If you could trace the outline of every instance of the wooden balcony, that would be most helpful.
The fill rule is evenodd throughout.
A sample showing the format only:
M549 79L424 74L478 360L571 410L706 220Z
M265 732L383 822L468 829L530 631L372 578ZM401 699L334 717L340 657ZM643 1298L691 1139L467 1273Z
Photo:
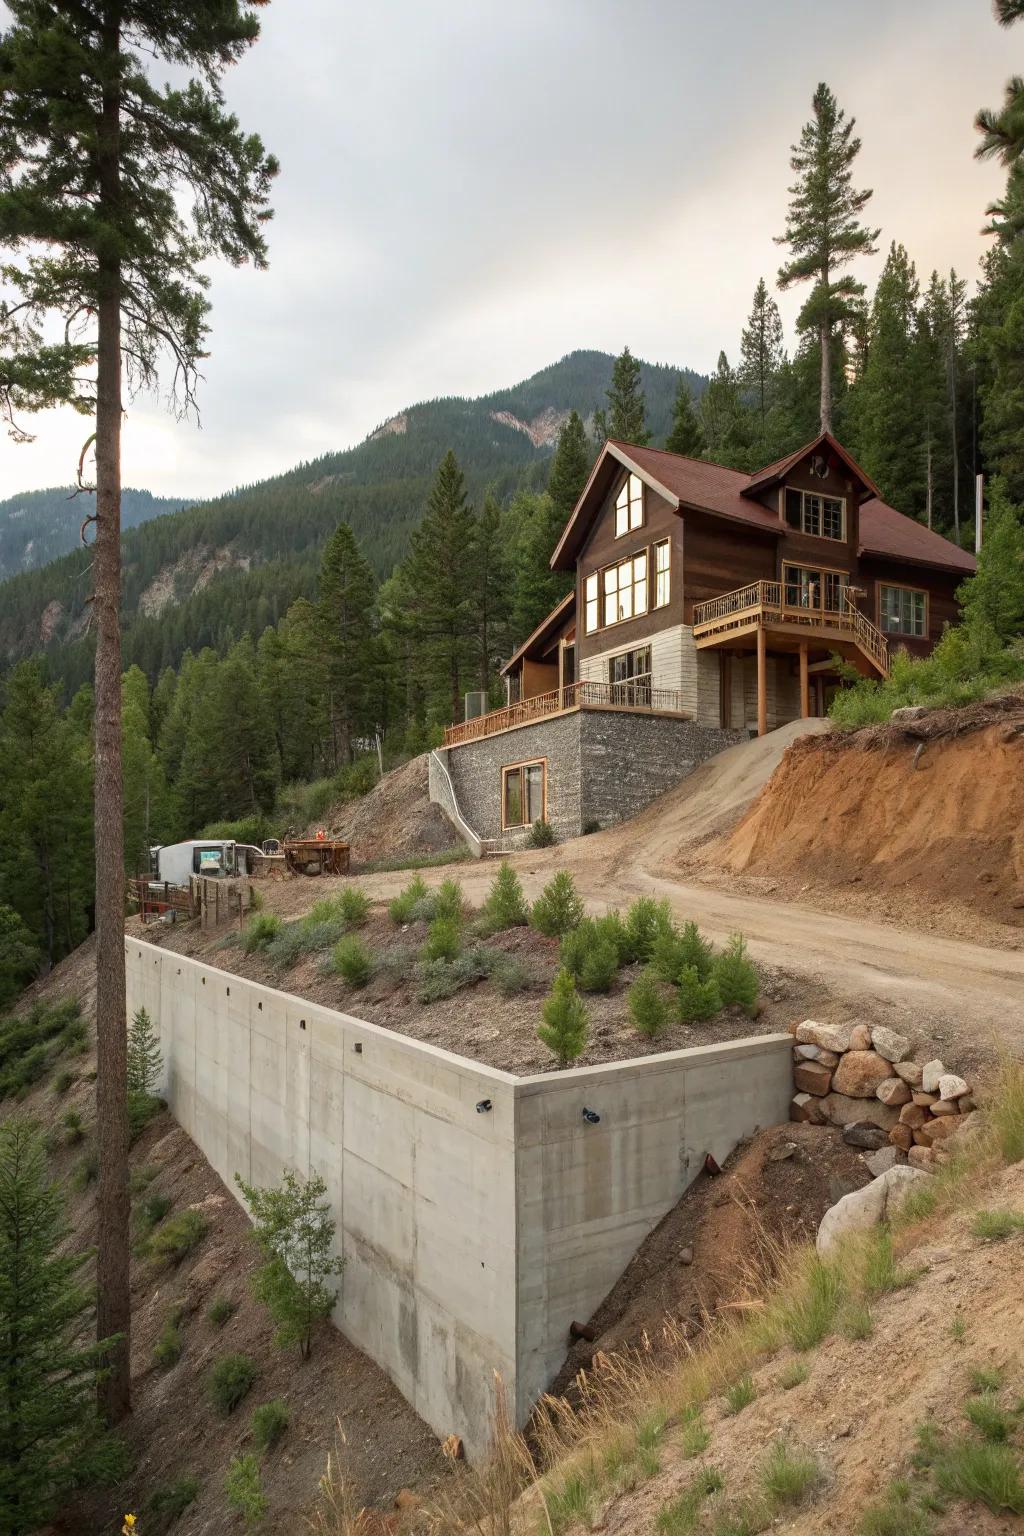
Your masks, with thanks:
M585 707L620 710L634 713L685 716L681 694L676 690L653 688L641 680L621 683L579 682L529 698L446 728L444 747L457 746L571 710Z
M883 634L858 608L848 589L842 589L840 606L828 606L823 593L778 581L760 581L694 606L693 634L697 648L734 646L745 636L766 636L774 649L803 650L810 644L845 655L853 651L866 662L871 675L889 675L888 644Z

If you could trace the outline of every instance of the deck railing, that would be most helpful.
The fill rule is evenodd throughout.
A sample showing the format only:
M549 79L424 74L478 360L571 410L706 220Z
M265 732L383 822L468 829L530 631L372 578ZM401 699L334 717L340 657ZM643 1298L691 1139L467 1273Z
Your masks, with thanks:
M447 728L444 741L446 747L458 745L539 720L548 716L578 707L597 707L629 710L634 712L684 715L682 696L678 690L655 688L642 678L619 683L581 681L518 702Z
M774 623L814 628L827 639L830 631L838 637L852 639L865 651L883 673L888 674L888 646L884 635L859 609L849 590L842 586L835 601L829 602L825 593L793 583L762 580L694 606L694 636L697 641L749 625L768 626Z

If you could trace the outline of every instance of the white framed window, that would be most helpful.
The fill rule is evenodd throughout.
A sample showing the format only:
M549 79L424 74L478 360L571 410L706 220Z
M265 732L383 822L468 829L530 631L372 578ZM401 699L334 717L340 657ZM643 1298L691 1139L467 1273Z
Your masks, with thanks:
M881 584L879 590L879 605L880 627L883 633L926 639L928 620L927 593L922 590L899 586Z
M648 552L644 550L606 569L602 573L604 601L603 625L608 626L648 612Z
M609 658L608 669L608 679L612 689L612 701L617 704L634 706L641 705L651 706L652 660L651 646L647 645Z
M666 606L670 600L670 540L666 539L655 544L654 548L655 570L655 592L654 605L656 609Z
M846 503L844 498L825 496L816 492L809 492L787 487L785 492L786 502L786 519L790 526L807 535L842 542L846 539Z
M643 484L637 475L630 473L623 482L616 497L615 508L615 534L617 538L640 527L643 522Z
M584 586L585 600L585 631L589 634L595 632L599 627L599 576L596 572L586 577Z
M544 817L546 793L546 760L538 760L533 762L504 767L502 771L502 827L506 829L529 826Z

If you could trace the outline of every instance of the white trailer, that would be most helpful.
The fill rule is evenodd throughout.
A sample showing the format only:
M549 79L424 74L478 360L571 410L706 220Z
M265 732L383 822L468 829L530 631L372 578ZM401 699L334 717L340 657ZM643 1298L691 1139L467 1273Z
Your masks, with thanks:
M239 872L235 840L197 839L169 845L157 846L150 849L151 876L154 880L181 887L188 887L192 875L221 876L232 876Z

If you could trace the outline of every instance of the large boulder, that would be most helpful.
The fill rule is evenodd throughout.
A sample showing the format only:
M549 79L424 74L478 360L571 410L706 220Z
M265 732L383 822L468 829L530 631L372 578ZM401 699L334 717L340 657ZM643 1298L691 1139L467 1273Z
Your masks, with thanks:
M833 1091L820 1101L825 1117L831 1125L843 1127L859 1122L867 1121L889 1132L898 1123L900 1112L896 1108L884 1105L876 1099L853 1099Z
M873 1051L848 1051L842 1058L835 1071L832 1083L833 1090L837 1093L856 1098L873 1098L880 1084L891 1076L891 1064Z
M922 1071L921 1087L925 1092L937 1093L939 1081L944 1074L946 1070L940 1059L934 1059L924 1064Z
M795 1064L793 1076L795 1088L799 1091L823 1097L829 1093L833 1075L831 1069L818 1062L810 1061L802 1061Z
M796 1039L799 1043L812 1044L838 1054L848 1051L850 1047L850 1027L805 1020L796 1028Z
M922 1081L923 1068L919 1063L907 1061L893 1062L893 1072L912 1088L920 1088Z
M893 1216L910 1190L931 1175L922 1170L901 1165L890 1168L863 1188L847 1195L825 1213L817 1233L816 1246L819 1256L826 1257L850 1234L867 1230Z
M885 1027L875 1026L871 1033L871 1043L875 1052L891 1063L901 1061L908 1055L910 1048L910 1041L904 1036Z
M939 1078L938 1085L938 1090L941 1100L945 1101L958 1099L968 1093L968 1084L963 1078L956 1074L946 1073Z
M894 1076L884 1080L876 1090L876 1095L883 1104L899 1107L911 1101L911 1091L909 1087L901 1078Z

